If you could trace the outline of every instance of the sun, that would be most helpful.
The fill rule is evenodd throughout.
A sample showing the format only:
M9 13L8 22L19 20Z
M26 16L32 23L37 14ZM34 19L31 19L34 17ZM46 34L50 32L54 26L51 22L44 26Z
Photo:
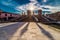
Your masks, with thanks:
M31 6L30 9L32 12L34 9L34 7Z
M28 10L32 10L31 11L35 10L35 6L31 4L31 5L28 6Z

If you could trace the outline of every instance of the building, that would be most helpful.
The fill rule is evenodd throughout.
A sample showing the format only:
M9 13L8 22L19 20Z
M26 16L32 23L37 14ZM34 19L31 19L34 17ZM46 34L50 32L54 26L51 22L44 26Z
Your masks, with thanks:
M60 21L60 12L55 12L57 13L47 14L45 15L53 19Z
M42 14L42 10L40 9L38 9L38 16L40 17Z
M6 12L0 11L0 19L4 19L5 20L6 19L7 20L11 18L19 18L21 16L19 14L15 14Z

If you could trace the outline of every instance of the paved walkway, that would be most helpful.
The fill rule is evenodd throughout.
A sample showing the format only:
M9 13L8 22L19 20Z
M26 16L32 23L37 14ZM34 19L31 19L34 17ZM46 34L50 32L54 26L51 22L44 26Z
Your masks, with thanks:
M49 28L50 26L41 23L35 23L35 22L26 22L26 23L24 23L23 25L20 25L21 23L20 24L17 24L17 25L19 25L19 26L16 26L16 24L15 25L14 28L11 29L11 30L9 30L10 32L5 31L8 34L6 38L9 40L60 40L60 32L58 32L50 28ZM17 31L15 27L19 27L17 28ZM0 40L5 40L5 39L0 39ZM12 33L12 34L9 34L9 33ZM15 32L13 33L14 30ZM15 29L14 28L15 28ZM6 29L7 30L7 29ZM16 31L15 30L16 30Z

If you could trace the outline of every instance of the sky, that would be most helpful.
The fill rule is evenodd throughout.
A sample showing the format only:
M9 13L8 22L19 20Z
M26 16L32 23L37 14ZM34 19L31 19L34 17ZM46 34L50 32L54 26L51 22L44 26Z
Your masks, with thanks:
M52 13L55 12L60 11L60 0L0 0L0 10L7 12L13 13L20 14L24 11L25 11L33 7L35 9L33 10L42 9L42 11L51 11Z

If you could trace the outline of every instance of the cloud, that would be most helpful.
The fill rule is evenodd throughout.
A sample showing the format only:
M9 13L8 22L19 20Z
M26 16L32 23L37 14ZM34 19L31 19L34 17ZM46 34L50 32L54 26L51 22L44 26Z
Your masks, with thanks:
M32 1L38 1L36 0L29 0Z
M46 11L55 12L60 10L59 7L56 7L48 5L39 5L41 4L36 1L38 0L30 0L31 2L25 5L19 6L17 8L18 10L22 10L25 11L29 9L31 7L29 6L34 7L35 7L35 10L40 9L43 11ZM47 0L44 0L42 1L47 2ZM45 9L44 10L44 8L45 8Z
M44 5L40 7L48 8L50 10L44 9L42 10L44 11L50 11L52 13L60 11L60 6L58 7L57 5L56 7L54 6Z
M19 5L20 4L18 4L12 0L5 0L7 1L2 0L0 3L0 4L11 7L15 7Z
M31 8L29 7L34 7L34 9L37 9L41 6L39 5L38 4L37 0L30 0L30 3L22 5L23 6L18 6L17 9L20 10L20 9L23 10L29 10ZM36 5L37 5L37 6L36 7Z
M43 0L43 2L47 2L47 0Z

